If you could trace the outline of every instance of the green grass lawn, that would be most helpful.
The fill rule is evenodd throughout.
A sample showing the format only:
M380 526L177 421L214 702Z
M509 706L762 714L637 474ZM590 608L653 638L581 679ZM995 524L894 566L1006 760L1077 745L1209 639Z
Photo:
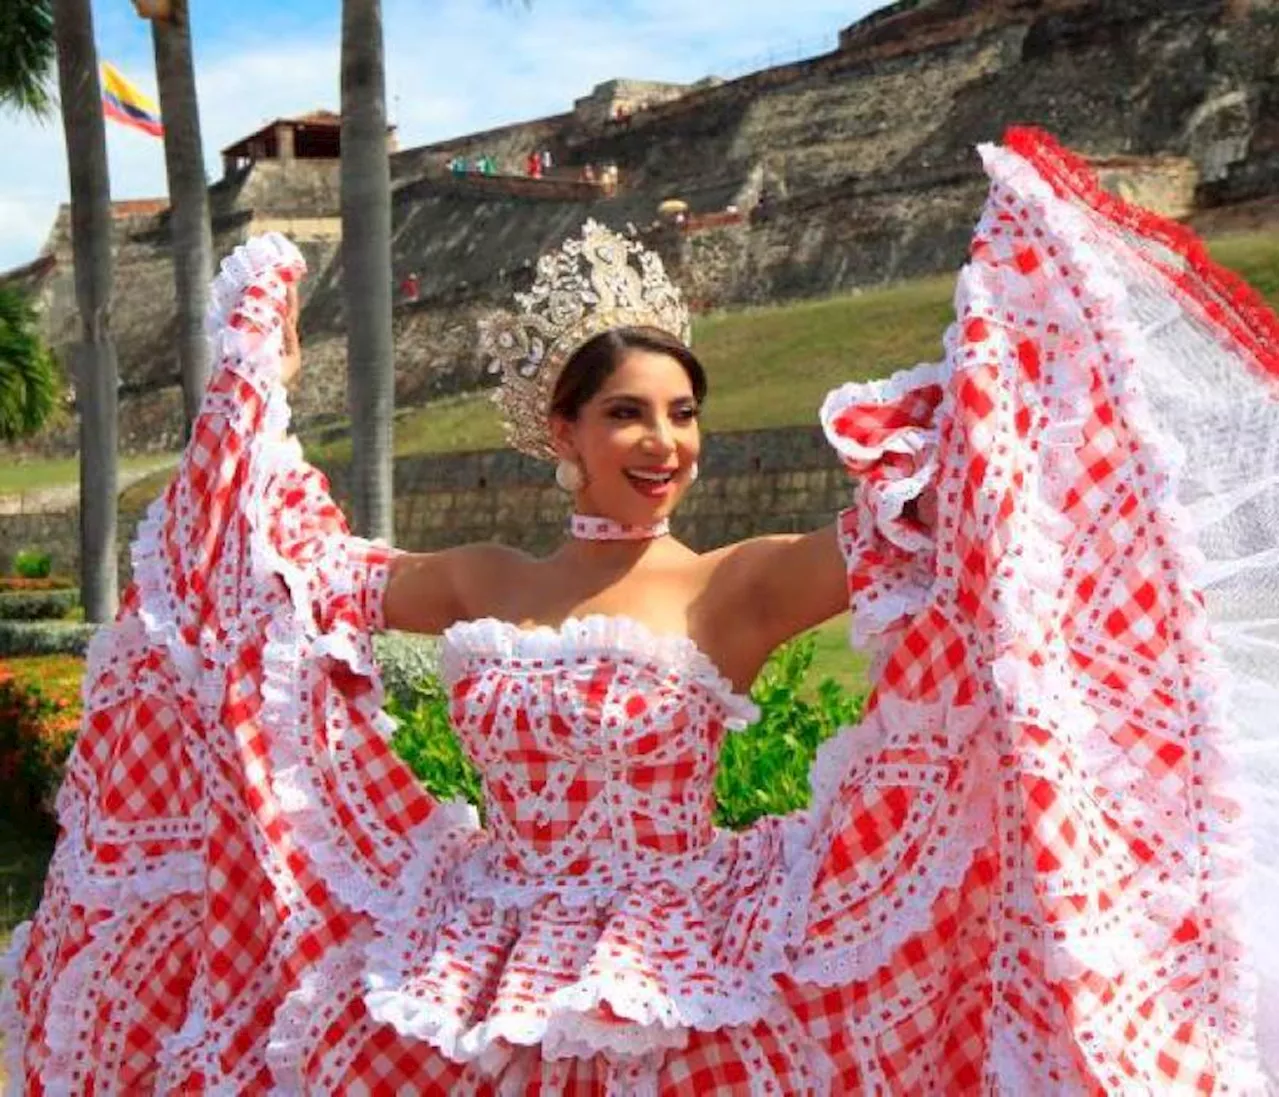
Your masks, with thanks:
M941 338L953 316L954 274L945 274L830 298L713 313L695 320L693 343L710 376L710 391L703 424L711 432L788 426L814 422L824 393L842 382L884 376L893 370L942 356ZM397 456L489 449L504 444L500 421L486 393L447 398L397 413L394 448ZM1277 234L1266 231L1223 236L1208 242L1213 257L1248 280L1275 308L1277 304ZM350 455L350 437L310 445L303 434L308 456L312 461L346 461Z
M830 298L713 313L695 320L694 344L712 382L704 422L709 432L813 424L822 395L840 382L875 377L941 356L941 338L952 317L953 274L945 274ZM503 445L503 436L497 413L486 393L471 393L397 411L394 448L397 456L490 449ZM1208 242L1213 258L1241 274L1276 308L1278 240L1272 230L1220 236ZM34 461L0 467L0 494L75 482L78 466L75 458L55 461ZM135 503L153 498L167 480L173 455L122 458L122 469L157 470L127 491L127 499ZM351 456L349 435L334 437L332 424L320 435L301 435L309 459L322 463L343 463Z
M79 478L79 456L66 458L26 460L0 464L0 495L9 495L46 488L61 487L77 483ZM149 474L156 470L169 470L178 461L178 455L172 453L119 457L119 472L122 477L134 474Z
M1273 311L1278 307L1278 285L1277 270L1278 244L1276 231L1266 231L1222 235L1208 241L1208 248L1215 261L1239 274L1267 300Z
M861 693L867 689L870 658L866 652L851 650L849 639L850 619L848 614L843 614L815 630L816 641L815 656L810 670L809 683L814 686L825 678L832 678L850 693Z

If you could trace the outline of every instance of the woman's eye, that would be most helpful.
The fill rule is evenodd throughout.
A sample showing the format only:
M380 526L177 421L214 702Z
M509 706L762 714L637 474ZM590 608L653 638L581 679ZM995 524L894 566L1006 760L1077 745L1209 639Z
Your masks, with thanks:
M687 423L696 419L699 413L697 407L689 407L677 410L673 416L678 422Z
M617 407L612 409L609 414L611 418L620 420L633 419L637 414L636 409L627 407Z

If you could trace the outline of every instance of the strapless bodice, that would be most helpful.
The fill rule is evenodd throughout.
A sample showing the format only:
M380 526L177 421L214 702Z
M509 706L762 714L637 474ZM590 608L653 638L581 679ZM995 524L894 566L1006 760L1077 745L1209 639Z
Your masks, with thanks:
M704 853L716 834L712 825L713 787L719 747L726 731L747 726L758 714L750 700L740 695L688 637L660 635L626 616L571 618L556 628L525 629L492 618L463 622L446 630L442 651L442 675L450 690L451 719L464 748L483 776L487 829L502 849L502 868L538 878L569 877L612 888L653 873L678 869L681 860Z

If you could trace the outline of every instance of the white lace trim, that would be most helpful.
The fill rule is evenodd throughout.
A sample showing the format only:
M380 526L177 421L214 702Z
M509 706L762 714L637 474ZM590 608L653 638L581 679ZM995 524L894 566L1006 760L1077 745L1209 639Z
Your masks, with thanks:
M305 1037L313 1016L345 986L350 985L359 978L363 965L359 943L333 948L317 962L304 971L296 988L287 995L276 1011L271 1026L266 1051L266 1058L277 1092L288 1097L302 1097L312 1091L304 1073L308 1050Z
M910 392L931 385L945 389L951 373L950 364L945 361L935 363L921 363L909 369L897 371L887 378L860 382L847 382L828 392L820 408L819 418L829 443L843 459L860 463L874 462L887 452L914 455L938 443L936 429L917 426L899 430L879 444L868 447L838 433L833 423L847 407L873 404L893 404Z
M424 928L429 941L451 914L451 903L485 901L503 910L529 910L550 896L578 908L592 902L607 907L647 890L643 881L587 894L557 887L555 881L516 887L484 877L485 846L449 873L448 863L458 847L439 842L439 852L420 846L419 860L405 874L404 895L417 898L416 908L407 902L395 916L377 920L375 938L365 948L365 1000L372 1016L403 1034L429 1042L454 1062L476 1062L492 1074L507 1058L497 1042L521 1045L543 1044L544 1055L569 1054L569 1048L622 1055L639 1055L662 1048L683 1046L688 1029L706 1030L758 1021L779 1004L771 976L790 969L790 950L802 933L817 860L806 844L810 833L802 814L780 820L780 847L769 864L770 835L758 835L759 851L745 851L746 863L759 871L759 880L744 884L736 903L751 906L778 895L775 920L767 932L751 931L749 969L725 959L715 967L742 988L726 995L724 985L687 995L681 972L659 975L666 989L656 992L628 987L625 979L593 974L551 993L547 1017L522 1017L502 1011L477 1024L458 1018L448 1003L435 1005L404 989L403 946L411 931ZM670 885L696 903L698 873L695 864L681 873L656 876L652 883ZM584 1015L603 1002L640 1028L603 1027ZM712 867L702 870L701 877L731 883L732 872ZM736 840L750 843L755 836L722 833L713 851Z
M395 988L383 988L372 973L364 999L371 1016L378 1022L391 1025L400 1034L427 1042L455 1063L475 1062L487 1074L497 1074L510 1058L511 1049L502 1045L539 1046L548 1058L585 1057L604 1052L619 1058L642 1057L658 1050L684 1047L690 1031L707 1031L755 1022L767 1016L780 1000L777 992L763 983L734 1000L711 995L674 998L666 994L636 993L618 981L597 976L584 979L550 995L548 1016L524 1018L505 1011L475 1026L459 1020L448 1008L433 1006ZM632 1025L602 1025L586 1014L603 1003Z
M174 591L163 543L164 528L171 521L167 492L151 503L130 550L139 595L138 616L141 628L128 619L101 627L91 640L82 688L86 692L114 656L139 651L151 642L166 649L179 676L178 688L187 698L208 701L220 683L205 681L200 649L181 635L181 602ZM103 876L86 855L92 780L74 752L56 804L64 834L58 848L65 864L65 881L72 901L93 909L112 909L202 887L204 872L202 851L168 853L128 875ZM255 339L230 327L222 332L221 369L232 369L265 392L266 404L263 432L282 435L288 426L288 405L278 383L279 341ZM220 277L220 323L224 322L246 287L278 263L302 265L301 255L284 237L263 242L257 237L226 260ZM96 699L98 708L124 700L139 685L125 682L110 697ZM234 407L223 408L232 429L243 432L245 426ZM220 393L206 392L204 411L222 397ZM94 710L86 698L85 720Z
M1238 922L1240 912L1232 909L1251 860L1246 839L1228 801L1232 789L1239 786L1229 767L1237 735L1225 715L1225 694L1231 678L1210 637L1207 613L1197 612L1181 623L1201 661L1193 675L1206 684L1202 702L1209 710L1208 731L1197 744L1202 756L1196 774L1215 794L1204 798L1205 841L1212 880L1209 892L1217 902L1218 954L1234 978L1220 1009L1218 1031L1225 1035L1221 1058L1215 1065L1219 1077L1247 1091L1260 1084L1253 1028L1255 980L1236 947L1237 935L1221 926ZM1091 324L1105 336L1112 355L1122 346L1142 354L1143 336L1134 321L1114 315L1116 303L1127 300L1127 292L1086 242L1096 237L1088 212L1061 200L1029 164L1006 149L985 145L979 148L991 179L1039 207L1059 245L1067 248L1097 310ZM1181 918L1202 906L1195 882L1181 887L1159 880L1160 902L1145 901L1113 918L1099 918L1100 933L1074 931L1052 944L1058 956L1046 959L1056 971L1077 971L1081 965L1117 971L1132 963L1134 934L1167 942ZM1032 506L1029 520L1038 533L1028 539L1024 566L1003 581L1000 602L1008 615L996 625L997 647L1008 648L1020 622L1053 620L1052 589L1041 580L1062 574L1061 523L1055 477L1044 481L1041 504ZM1123 780L1110 744L1102 742L1096 719L1079 703L1070 703L1052 671L1035 675L998 658L992 672L1020 708L1007 714L1017 722L1029 708L1056 712L1056 734L1078 746L1081 772ZM1117 400L1165 490L1149 504L1169 518L1172 543L1185 574L1196 575L1203 560L1175 493L1183 458L1180 445L1157 430L1134 376ZM1090 381L1060 362L1054 389L1045 388L1047 397L1081 408L1080 416L1063 415L1058 442L1064 459L1071 460L1071 441L1079 432ZM1124 783L1114 790L1114 804L1129 821L1144 817L1151 833L1160 833L1162 811L1153 798ZM1003 319L994 303L974 300L974 313L998 324ZM1088 1050L1105 1057L1111 1044L1100 1039ZM956 295L959 313L965 285Z
M621 656L651 663L684 676L689 687L700 687L716 699L724 710L726 728L739 731L759 718L759 709L747 696L737 693L730 682L688 636L657 633L636 618L620 615L595 614L568 618L558 626L523 627L491 617L455 623L442 633L441 675L450 684L466 674L470 659L489 658L503 661L570 660L588 661Z
M899 521L907 504L915 499L933 482L937 474L938 431L933 426L911 426L898 430L874 447L864 446L836 431L835 422L848 407L872 404L892 404L918 388L938 385L945 395L932 417L935 422L947 415L952 398L946 386L951 373L950 362L925 363L883 380L844 384L826 395L818 415L827 439L844 461L873 462L890 452L914 456L920 464L913 472L899 479L878 481L860 493L854 509L859 519L859 543L868 544L873 530L905 553L924 553L933 548L934 536ZM920 592L919 602L926 603L931 594L927 587Z
M861 568L861 557L880 537L909 557L883 572L872 590L852 595L851 639L855 645L878 647L881 636L896 624L926 608L935 597L938 582L931 562L935 536L900 520L906 507L936 479L938 434L934 427L912 426L895 431L875 446L866 446L836 431L836 421L849 407L894 403L918 388L938 385L944 394L932 417L936 423L948 414L953 398L947 386L951 370L950 362L925 363L883 380L845 384L826 394L819 416L825 435L842 460L849 463L872 463L887 453L910 455L918 461L916 469L896 480L865 481L840 524L839 546L849 569Z
M245 290L263 276L282 269L295 271L298 276L307 268L300 250L285 236L277 232L268 232L250 238L222 260L219 271L210 285L210 304L205 320L205 329L213 339L230 330L228 323Z
M898 728L946 727L951 757L968 756L965 805L933 860L934 870L924 886L917 886L880 931L855 944L798 957L789 973L798 980L828 987L869 977L890 961L901 945L931 924L932 908L941 894L960 885L976 857L992 840L994 828L993 807L988 793L998 773L998 760L986 742L974 736L987 713L982 706L913 705L882 698L887 711L876 710L862 724L844 729L820 746L812 777L811 840L816 849L826 836L824 824L839 803L840 789L851 776L869 769L877 752ZM807 917L808 897L802 910Z
M287 454L289 447L279 442L289 429L290 414L287 399L279 380L281 341L278 332L266 338L224 325L246 287L270 268L262 265L279 250L279 243L256 246L263 238L256 237L224 261L224 272L214 282L222 295L211 308L223 326L218 329L217 369L232 371L255 386L264 397L264 419L256 435L247 443L251 448L270 447ZM150 635L167 649L183 680L194 688L201 675L200 651L183 639L179 617L181 603L172 588L163 542L164 529L170 520L169 493L165 492L152 502L139 526L131 551L132 570L139 593L139 615ZM202 414L220 408L230 428L242 434L247 430L238 407L226 401L225 394L211 390L205 392ZM282 561L281 573L298 603L299 576ZM279 236L291 256L300 264L302 259L291 243ZM266 481L259 478L255 486L263 490ZM184 465L191 456L183 455Z
M7 1091L15 1095L20 1092L20 1081L23 1077L22 1062L25 1054L26 1028L17 1001L16 983L30 938L32 923L29 919L14 928L8 947L0 956L0 1034L4 1047L4 1065L9 1081Z
M74 750L67 761L67 772L55 798L56 812L62 832L54 854L71 901L88 909L114 910L156 900L175 893L196 891L203 887L205 868L204 855L200 850L176 851L144 858L135 857L137 846L129 842L125 857L112 863L110 874L102 872L89 850L91 809L97 803L99 791L92 770L79 751ZM95 634L89 648L81 690L86 693L103 672L114 650L120 663L128 663L148 642L141 623L127 618L115 624L104 624ZM150 683L127 678L117 690L96 699L97 705L85 705L82 728L97 709L117 703ZM191 841L199 823L173 820L170 834L151 837Z

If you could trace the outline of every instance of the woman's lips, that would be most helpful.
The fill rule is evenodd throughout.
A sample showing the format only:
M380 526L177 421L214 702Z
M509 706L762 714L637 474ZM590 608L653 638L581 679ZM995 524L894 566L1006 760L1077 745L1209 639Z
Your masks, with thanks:
M677 469L654 469L652 470L626 470L624 474L631 485L636 491L647 498L654 499L664 498L674 491Z

